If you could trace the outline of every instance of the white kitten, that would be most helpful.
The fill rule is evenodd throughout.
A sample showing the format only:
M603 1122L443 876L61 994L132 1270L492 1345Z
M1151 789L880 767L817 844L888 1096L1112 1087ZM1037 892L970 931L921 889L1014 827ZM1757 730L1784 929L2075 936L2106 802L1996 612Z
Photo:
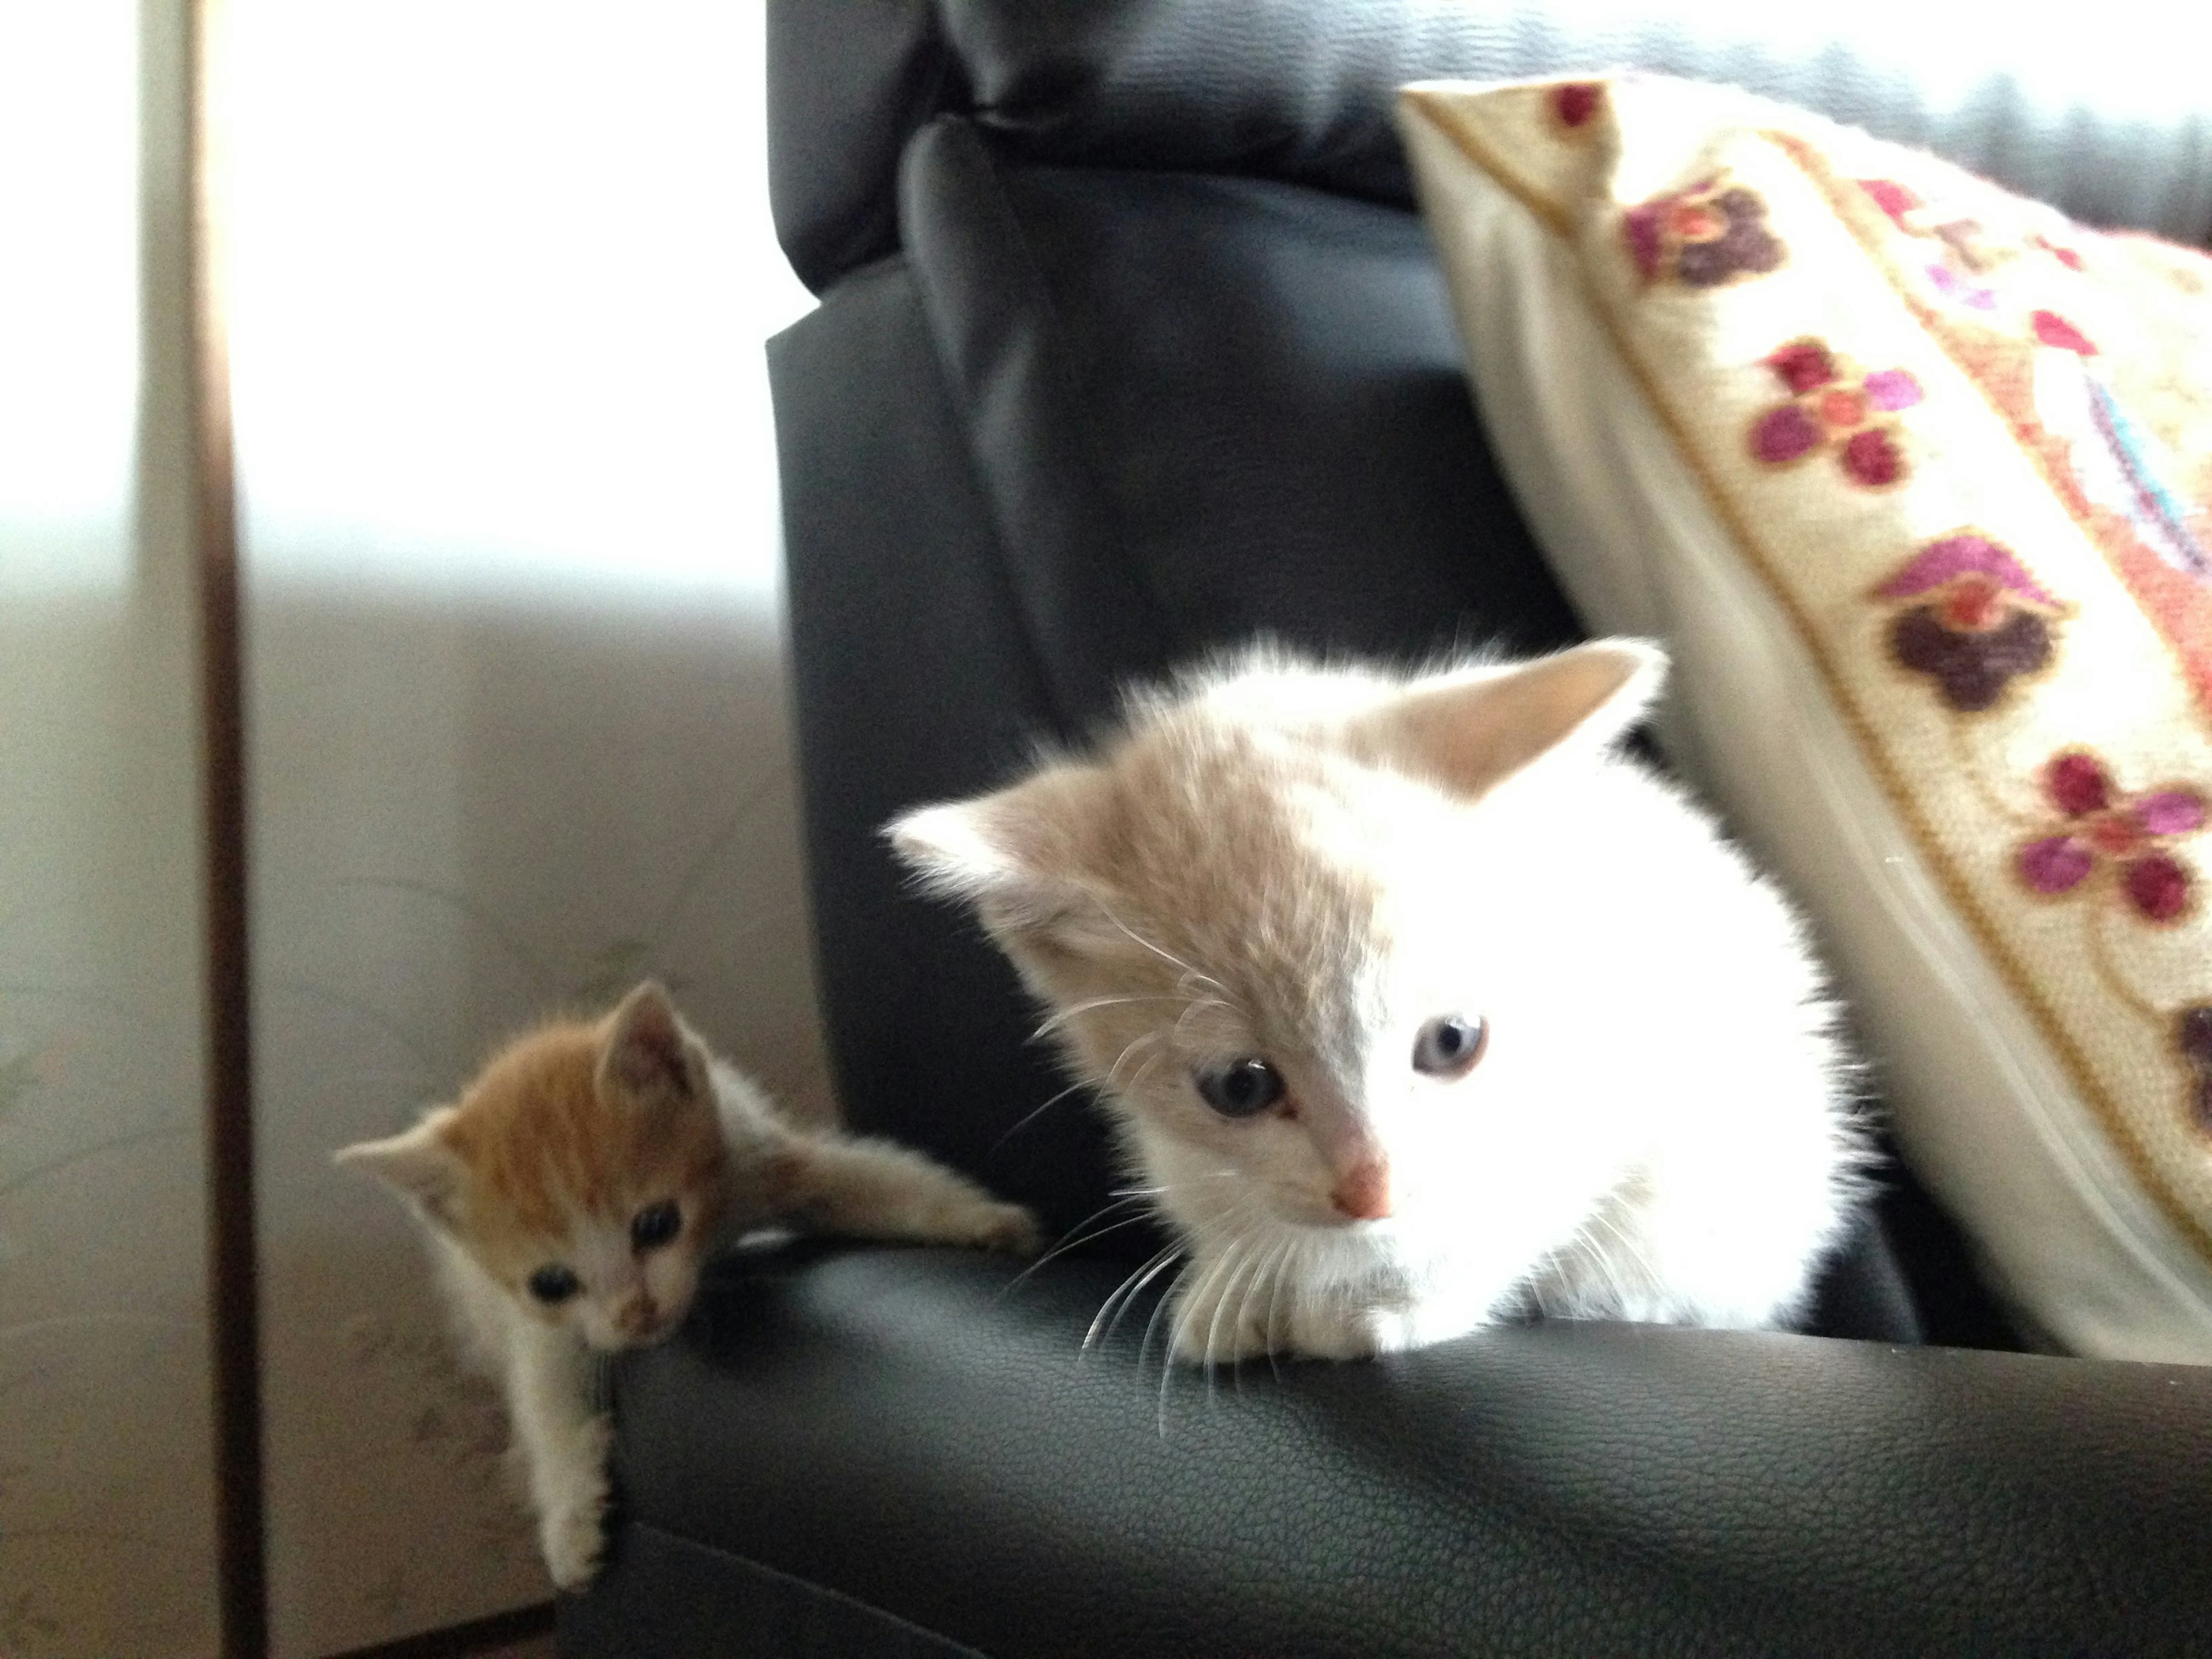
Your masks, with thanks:
M751 1081L706 1049L658 986L647 983L598 1022L555 1021L508 1044L451 1106L436 1107L404 1133L343 1149L337 1161L368 1169L406 1197L424 1226L441 1285L472 1360L502 1383L549 1568L557 1585L574 1589L590 1579L600 1559L609 1424L591 1403L591 1354L652 1343L676 1329L690 1310L702 1264L717 1244L776 1220L854 1236L934 1241L1028 1252L1036 1243L1034 1219L910 1149L787 1125Z
M1043 1003L1076 1073L1101 1090L1128 1151L1188 1253L1171 1305L1176 1352L1209 1363L1271 1350L1339 1357L1422 1346L1522 1311L1736 1327L1774 1325L1804 1309L1814 1267L1846 1226L1865 1155L1822 981L1794 913L1681 794L1612 748L1659 690L1666 659L1655 646L1610 640L1521 665L1476 664L1417 678L1304 665L1264 653L1167 695L1134 697L1124 728L1092 757L1055 762L999 793L908 813L888 833L932 890L969 900Z

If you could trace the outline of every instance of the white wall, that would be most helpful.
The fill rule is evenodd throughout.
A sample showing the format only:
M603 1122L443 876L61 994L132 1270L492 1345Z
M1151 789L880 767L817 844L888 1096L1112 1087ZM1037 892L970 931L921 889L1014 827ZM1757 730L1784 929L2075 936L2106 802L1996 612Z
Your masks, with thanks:
M203 1206L199 806L180 197L181 5L140 6L132 0L0 3L0 1652L14 1659L161 1659L214 1651L214 1546Z
M611 7L526 0L234 0L234 347L240 465L246 503L259 1149L274 1631L281 1656L316 1656L544 1597L549 1589L495 1459L501 1426L484 1393L453 1373L404 1217L385 1194L328 1168L332 1147L398 1125L462 1079L490 1042L553 1003L601 1001L646 971L666 978L701 1026L790 1097L826 1103L802 902L781 648L773 462L760 343L807 302L774 247L765 204L760 4L670 0Z

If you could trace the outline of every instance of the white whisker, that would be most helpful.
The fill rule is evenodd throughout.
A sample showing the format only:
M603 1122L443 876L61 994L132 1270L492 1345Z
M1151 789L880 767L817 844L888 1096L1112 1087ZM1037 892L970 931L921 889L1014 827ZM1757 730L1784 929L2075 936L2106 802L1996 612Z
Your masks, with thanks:
M1181 970L1183 975L1197 981L1212 987L1226 997L1227 989L1219 982L1131 929L1103 900L1098 900L1099 907L1114 926L1133 942Z
M1103 1008L1149 1001L1178 1001L1183 999L1175 995L1133 994L1125 995L1099 997L1078 1003L1051 1014L1029 1034L1030 1042L1042 1037L1068 1021L1087 1012Z
M1091 1243L1114 1231L1152 1219L1148 1209L1094 1229L1091 1224L1121 1209L1124 1209L1139 1200L1133 1198L1117 1198L1091 1213L1022 1270L1000 1290L1000 1296L1006 1294L1048 1263L1082 1244Z
M1165 1247L1133 1272L1102 1304L1081 1345L1086 1352L1098 1340L1102 1325L1109 1340L1129 1305L1158 1273L1181 1259L1186 1252L1180 1243ZM1118 1300L1121 1305L1109 1324L1108 1314Z
M1268 1360L1272 1370L1275 1369L1276 1336L1273 1321L1284 1267L1295 1246L1295 1238L1286 1236L1279 1238L1249 1284L1238 1315L1238 1323L1258 1333L1261 1350ZM1251 1325L1252 1307L1264 1288L1268 1291L1261 1324ZM1241 1391L1241 1361L1237 1382Z
M1194 969L1187 970L1183 977L1177 981L1177 990L1182 995L1189 996L1189 985L1194 983L1211 988L1223 999L1222 1005L1241 1017L1243 1013L1243 1007L1231 998L1226 988L1211 976L1201 974Z
M1055 1104L1087 1086L1086 1080L1079 1079L1056 1093L1025 1115L994 1142L990 1151L994 1152L1007 1141Z
M1139 1346L1137 1374L1141 1381L1144 1362L1160 1319L1172 1308L1176 1310L1170 1320L1168 1340L1164 1346L1158 1424L1159 1432L1164 1438L1166 1393L1173 1370L1173 1350L1176 1326L1182 1316L1182 1310L1187 1300L1183 1294L1188 1273L1188 1267L1163 1293L1148 1320ZM1200 1276L1200 1284L1210 1275L1211 1269Z
M1165 1438L1166 1400L1173 1370L1174 1346L1187 1299L1182 1293L1184 1288L1182 1276L1164 1295L1148 1320L1139 1351L1139 1373L1141 1377L1144 1359L1160 1318L1171 1306L1176 1310L1170 1322L1166 1342L1164 1346L1158 1416L1158 1433ZM1201 1285L1212 1277L1212 1267L1200 1274L1199 1282Z
M1173 1034L1179 1041L1183 1036L1185 1025L1192 1016L1207 1008L1221 1008L1235 1012L1228 1003L1217 997L1204 997L1189 1002L1178 1017L1172 1029Z
M1247 1268L1255 1267L1263 1259L1261 1251L1255 1248L1226 1279L1208 1328L1205 1356L1209 1401L1213 1397L1222 1317L1227 1310ZM1231 1320L1231 1336L1234 1339L1244 1310L1240 1306L1237 1317ZM1256 1245L1264 1243L1255 1233L1246 1237ZM1241 1375L1237 1382L1241 1389Z
M1124 1047L1108 1070L1102 1087L1109 1090L1121 1087L1116 1079L1121 1066L1139 1045L1162 1040L1165 1033L1155 1030L1140 1034Z
M1220 1170L1152 1186L1113 1188L1115 1195L1134 1194L1158 1197L1188 1188L1200 1182L1238 1181L1245 1178L1243 1172L1233 1170Z
M1140 1088L1153 1066L1157 1064L1160 1056L1156 1053L1147 1058L1126 1085L1117 1085L1121 1092L1127 1095L1134 1095Z
M1277 1355L1285 1336L1278 1320L1279 1304L1285 1281L1289 1278L1300 1252L1300 1241L1294 1235L1286 1237L1275 1267L1267 1310L1266 1330L1267 1356L1272 1372L1279 1382L1281 1375Z

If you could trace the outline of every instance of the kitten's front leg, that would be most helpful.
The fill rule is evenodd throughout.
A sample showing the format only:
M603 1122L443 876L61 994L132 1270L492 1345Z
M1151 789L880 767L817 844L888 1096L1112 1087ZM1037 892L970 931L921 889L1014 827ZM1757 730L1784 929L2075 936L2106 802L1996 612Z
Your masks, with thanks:
M1297 1355L1316 1358L1346 1359L1413 1351L1461 1336L1490 1322L1480 1308L1472 1309L1457 1303L1422 1303L1377 1296L1371 1301L1323 1295L1301 1300L1285 1346Z
M611 1437L611 1421L591 1407L590 1352L570 1334L532 1326L516 1330L507 1368L507 1401L517 1449L524 1462L544 1558L556 1585L564 1590L580 1589L596 1574L604 1548L604 1525L609 1495L606 1466Z
M1261 1261L1238 1252L1233 1245L1220 1254L1200 1256L1174 1289L1169 1317L1175 1357L1184 1363L1202 1365L1234 1364L1287 1346L1276 1340L1271 1329L1277 1318L1281 1290L1274 1273L1266 1273Z
M780 1183L786 1209L830 1231L862 1237L953 1243L1027 1255L1036 1250L1041 1240L1036 1218L1024 1206L997 1200L971 1182L913 1150L881 1140L797 1137L779 1155L785 1162Z
M1189 1364L1225 1364L1269 1352L1304 1358L1344 1360L1415 1349L1462 1334L1486 1322L1480 1309L1413 1298L1401 1288L1371 1284L1314 1284L1306 1276L1311 1267L1291 1250L1272 1255L1239 1255L1233 1244L1226 1251L1200 1259L1177 1289L1171 1317L1176 1357Z

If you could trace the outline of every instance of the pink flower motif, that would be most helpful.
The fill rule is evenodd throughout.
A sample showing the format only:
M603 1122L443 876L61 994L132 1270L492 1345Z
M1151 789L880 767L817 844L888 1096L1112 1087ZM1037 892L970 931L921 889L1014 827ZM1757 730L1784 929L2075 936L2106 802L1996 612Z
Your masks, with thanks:
M2028 245L1996 241L1979 222L1969 216L1952 216L1942 204L1925 202L1906 187L1891 179L1857 179L1860 187L1902 234L1937 244L1938 258L1921 266L1931 286L1949 302L1983 313L1996 313L2000 303L1996 289L1978 280L2016 258ZM2046 250L2075 270L2080 270L2079 256L2069 249L2058 249L2038 236L2032 245Z
M2054 897L2073 891L2102 866L2114 869L2121 892L2143 921L2167 924L2180 916L2191 902L2191 878L2188 869L2156 842L2199 830L2208 818L2206 798L2194 789L2177 786L2126 799L2118 795L2105 765L2090 754L2076 751L2057 755L2044 770L2045 793L2065 819L2063 829L2024 843L2015 854L2015 869L2031 891Z
M1905 186L1893 181L1876 179L1858 180L1859 185L1901 231L1906 229L1905 215L1922 204L1917 196Z
M1830 444L1838 447L1839 465L1849 477L1864 486L1879 487L1896 482L1908 470L1893 423L1875 421L1875 415L1893 413L1917 405L1925 396L1917 380L1903 368L1876 371L1853 380L1825 343L1808 337L1787 343L1763 360L1794 398L1773 408L1755 420L1747 438L1753 457L1767 465L1787 465Z
M1926 272L1933 286L1948 298L1971 308L1985 312L1994 312L1997 303L1996 292L1988 287L1971 284L1943 264L1929 264Z
M2085 357L2097 355L2097 348L2075 325L2049 310L2037 310L2031 314L2030 322L2038 341L2044 345L2075 351Z
M2066 267L2078 273L2085 270L2084 262L2079 252L2073 247L2054 243L2040 234L2037 234L2031 239L2033 246L2048 253Z

